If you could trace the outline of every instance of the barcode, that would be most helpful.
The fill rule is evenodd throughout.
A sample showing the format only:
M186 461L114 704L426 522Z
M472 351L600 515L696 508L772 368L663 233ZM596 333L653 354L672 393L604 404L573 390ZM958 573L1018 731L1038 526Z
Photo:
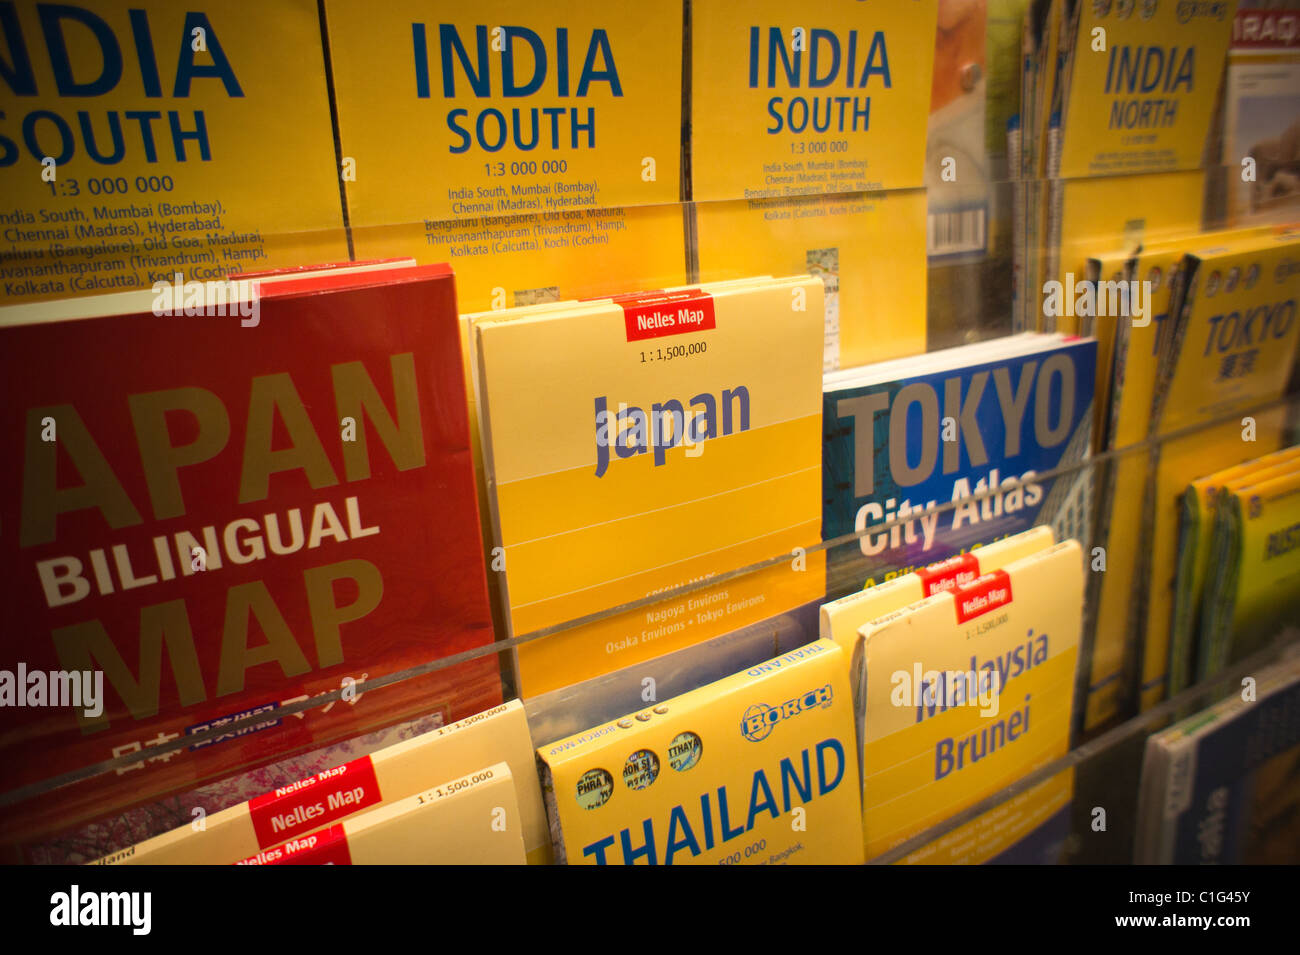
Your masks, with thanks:
M950 212L928 213L927 218L927 256L982 251L986 248L986 208L982 206Z

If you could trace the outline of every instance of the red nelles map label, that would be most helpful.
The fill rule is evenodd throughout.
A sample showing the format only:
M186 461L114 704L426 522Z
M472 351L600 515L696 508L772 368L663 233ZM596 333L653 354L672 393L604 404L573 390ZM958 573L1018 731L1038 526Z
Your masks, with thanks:
M697 289L671 292L659 292L630 296L618 296L615 300L623 309L628 342L675 335L694 333L716 327L713 297Z
M964 587L959 587L953 592L956 608L958 623L964 623L971 619L1010 603L1012 599L1011 581L1006 571L999 569L984 575Z
M268 847L336 821L362 809L380 803L382 798L372 761L368 755L333 768L325 770L249 800L249 811L259 847Z
M924 596L929 596L941 592L954 590L971 582L980 576L978 559L973 553L967 552L927 566L915 571L921 582Z
M343 824L336 824L327 828L288 840L281 844L265 850L238 862L234 865L352 865L351 856Z

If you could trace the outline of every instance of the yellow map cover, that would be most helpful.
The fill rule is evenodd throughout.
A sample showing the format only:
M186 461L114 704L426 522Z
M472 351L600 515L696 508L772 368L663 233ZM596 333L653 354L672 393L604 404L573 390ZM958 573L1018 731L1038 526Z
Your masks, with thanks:
M380 6L355 0L331 0L325 3L353 247L358 257L414 256L420 263L447 262L455 269L460 311L480 311L683 284L687 277L680 169L683 10L679 1L645 10L588 1L521 6L508 0L491 0L460 9L408 0Z
M1173 696L1190 686L1196 674L1195 649L1205 580L1212 558L1211 552L1216 534L1216 500L1225 483L1257 469L1261 460L1265 461L1288 454L1285 449L1260 459L1253 459L1193 480L1183 494L1181 520L1178 531L1177 567L1174 589L1174 602L1171 620L1167 694Z
M479 514L484 566L488 569L487 580L492 609L494 631L504 633L505 626L502 601L500 554L493 554L494 542L490 511L486 504L488 497L487 475L484 460L478 409L477 361L473 357L473 327L475 320L492 314L500 321L531 314L574 307L578 304L575 300L566 299L553 302L503 308L495 312L467 312L460 315L461 350L463 365L471 449L478 499L481 503Z
M1099 247L1107 249L1122 248L1135 253L1142 244L1165 240L1200 229L1205 176L1200 170L1136 176L1123 176L1062 182L1056 185L1061 194L1059 231L1051 239L1058 251L1039 285L1046 297L1045 281L1078 283L1086 275L1088 259ZM1039 315L1045 329L1078 334L1080 317L1070 305L1072 297L1067 295L1065 314L1057 316Z
M863 660L853 668L865 685L863 816L866 856L871 859L1068 752L1083 597L1083 555L1077 541L1069 540L995 570L954 591L940 592L862 627ZM1068 789L1049 789L1053 818L1066 810Z
M1245 549L1242 533L1248 518L1258 518L1265 502L1273 497L1269 522L1289 514L1290 479L1297 473L1297 460L1285 450L1266 456L1275 462L1229 479L1216 491L1206 577L1201 599L1198 640L1198 679L1207 678L1266 642L1261 623L1295 619L1294 602L1286 594L1286 561L1274 562L1262 568L1250 567L1252 555ZM1247 614L1255 625L1240 629L1234 626L1234 607L1242 594L1253 610ZM1271 607L1260 606L1259 595L1276 585L1279 569L1283 577L1279 600ZM1289 553L1285 532L1264 557L1270 559ZM1244 580L1244 575L1259 569L1258 580ZM1257 488L1268 484L1268 490L1261 494Z
M950 590L973 581L983 574L1051 546L1055 543L1051 525L1041 525L976 548L970 551L929 565L917 571L907 573L822 605L819 616L821 637L833 639L851 654L859 638L859 629L869 622L943 590Z
M1101 316L1099 305L1090 316L1078 316L1077 322L1079 334L1096 338L1098 342L1094 398L1097 415L1095 422L1093 449L1098 452L1107 449L1112 425L1112 389L1120 324L1128 324L1129 319L1144 323L1151 316L1144 298L1140 303L1119 299L1119 315L1108 314L1111 300L1108 296L1104 299L1107 314ZM1094 283L1111 282L1127 282L1133 254L1132 250L1113 250L1103 255L1089 257L1085 271L1087 280ZM1134 314L1134 305L1142 305L1143 315ZM1097 292L1110 287L1098 285Z
M522 704L514 700L282 787L101 859L96 864L227 864L353 816L376 805L390 803L424 792L434 781L456 777L481 769L486 759L507 763L517 784L516 798L525 848L532 863L549 862L550 838L534 772L533 748Z
M373 809L346 821L259 852L234 864L250 865L522 865L526 862L514 779L509 765L503 761L440 783L414 795Z
M872 4L818 1L793 8L782 0L697 0L691 4L691 197L697 200L721 200L914 188L922 186L936 34L937 0L910 0L906 3Z
M1085 658L1089 673L1082 728L1089 732L1119 715L1127 688L1121 683L1126 666L1140 667L1140 655L1130 660L1133 642L1140 642L1141 605L1135 602L1135 581L1145 581L1144 570L1147 474L1153 464L1146 449L1118 454L1104 470L1095 545L1106 547L1106 570L1090 577L1088 605L1091 609ZM1114 358L1110 364L1109 408L1104 447L1114 450L1127 448L1145 440L1150 432L1162 344L1171 341L1176 322L1169 319L1185 274L1184 259L1189 251L1218 243L1271 233L1259 228L1206 233L1195 232L1146 243L1140 251L1120 250L1095 258L1096 268L1109 276L1119 259L1125 262L1124 280L1142 283L1143 316L1134 320L1099 316L1093 321L1100 339L1104 326L1114 329ZM1143 177L1154 182L1170 180L1173 176Z
M695 207L699 276L704 280L731 279L754 273L788 274L805 271L822 279L825 286L824 372L922 353L926 350L927 292L926 249L926 194L923 189L893 192L696 203Z
M487 501L487 486L482 453L478 408L477 362L473 355L473 326L477 320L505 321L559 311L584 309L588 304L595 309L603 299L593 298L583 300L567 299L501 308L493 311L463 312L460 316L461 343L471 442L480 501ZM490 563L491 540L492 536L490 514L484 506L480 511L484 539L488 551L486 563ZM760 278L748 278L722 283L709 283L701 288L709 292L727 286L749 285L772 277L764 276ZM664 291L679 291L685 286L678 286Z
M724 679L539 749L545 798L555 840L557 861L573 864L862 864L862 843L852 837L860 818L852 708L844 653L835 642L823 639Z
M1272 476L1277 466L1293 466L1300 454L1300 447L1293 447L1243 463L1191 482L1183 497L1182 522L1179 531L1178 565L1170 643L1169 695L1173 695L1190 685L1195 672L1193 650L1201 623L1200 615L1206 580L1213 560L1212 549L1215 540L1219 496L1229 485L1252 483Z
M7 4L5 22L4 113L0 139L4 186L0 215L5 247L0 253L0 305L153 287L158 282L225 280L228 273L348 259L317 4L309 0L262 3L251 0L220 0L191 7L161 0L83 0L75 5Z
M570 309L582 309L589 301L593 307L601 300L593 298L585 301L569 299L503 308L487 312L465 312L460 315L461 342L471 446L479 502L488 501L488 487L483 455L478 409L478 364L473 354L473 324L480 319L503 321ZM504 632L505 624L501 614L503 597L500 584L500 562L493 553L494 542L490 509L484 504L479 511L484 552L484 566L489 567L488 586L493 605L493 623L498 632ZM731 285L746 285L772 277L764 276L760 278L747 278L725 283L711 283L707 289ZM665 290L678 291L680 287Z
M1097 366L1099 406L1105 410L1106 422L1098 427L1098 450L1126 446L1143 439L1149 431L1155 365L1161 328L1172 331L1173 323L1165 325L1185 253L1219 242L1276 234L1277 227L1249 227L1208 232L1170 232L1170 221L1161 216L1147 234L1125 231L1126 245L1088 259L1087 275L1090 280L1140 282L1141 299L1130 297L1126 308L1114 311L1110 297L1098 298L1096 312L1090 320L1080 320L1079 332L1099 339ZM1152 363L1126 369L1125 363L1139 358L1137 353L1130 354L1130 340L1135 334L1151 347L1140 354L1149 356ZM1182 178L1181 173L1146 179L1149 184L1172 184ZM1177 193L1166 197L1177 203ZM1106 182L1129 181L1122 178Z
M520 4L511 0L486 0L466 5L399 0L377 4L363 0L326 0L325 5L350 219L353 226L368 227L527 213L543 214L603 207L676 202L680 197L680 158L683 9L680 0L643 7L584 0Z
M1228 420L1161 443L1148 484L1145 520L1142 532L1145 557L1134 600L1135 632L1140 635L1139 706L1142 711L1160 703L1169 695L1179 564L1180 528L1185 493L1189 483L1207 470L1222 469L1247 461L1260 453L1273 453L1283 446L1286 427L1286 407L1280 407Z
M1125 703L1125 668L1137 666L1129 643L1136 638L1136 616L1132 607L1134 584L1142 558L1141 549L1145 491L1150 460L1146 450L1121 453L1103 466L1094 545L1105 548L1105 572L1093 572L1088 579L1089 612L1084 661L1088 674L1081 715L1083 731L1090 731L1117 717ZM1187 242L1150 245L1135 256L1127 250L1096 258L1096 269L1105 279L1119 259L1124 261L1124 281L1148 281L1149 296L1141 323L1123 318L1097 317L1096 325L1113 327L1115 340L1110 371L1108 426L1104 438L1109 449L1124 449L1143 441L1149 430L1159 361L1158 332L1168 322L1172 298Z
M1013 797L899 860L897 864L915 865L1008 864L1054 864L1058 862L1064 831L1068 831L1069 822L1067 814L1073 794L1074 772L1072 767Z
M613 295L634 288L655 288L682 285L686 280L686 246L682 205L669 205L570 210L556 213L532 213L482 218L419 221L405 225L352 227L353 244L358 257L414 256L420 264L448 262L455 272L458 308L463 312L477 312L555 301Z
M1050 525L1041 525L913 571L895 576L873 585L870 580L863 590L821 605L819 616L820 637L835 640L853 662L861 662L860 628L877 619L896 612L935 593L953 590L1025 556L1041 551L1054 544L1054 531ZM856 729L860 748L865 737L862 721L866 718L862 684L856 681L853 686ZM859 766L866 765L860 757Z
M1300 289L1300 244L1293 233L1284 232L1230 239L1190 255L1186 297L1177 317L1157 389L1152 433L1164 436L1184 427L1226 416L1227 421L1159 446L1159 461L1149 493L1150 516L1143 659L1139 702L1144 709L1165 698L1176 566L1177 531L1183 493L1194 478L1278 449L1282 444L1284 409L1247 414L1245 410L1282 395L1293 367L1298 333L1296 303Z
M1213 629L1212 642L1217 651L1211 667L1231 665L1263 647L1285 627L1294 626L1300 609L1300 472L1293 470L1288 474L1276 475L1245 487L1229 489L1223 504L1229 529L1226 549L1221 551L1219 598L1213 608L1215 615L1208 623Z
M496 545L503 547L508 633L517 637L770 559L783 558L778 564L678 598L525 642L518 647L520 691L530 697L709 638L795 607L824 593L824 555L803 551L820 540L822 284L806 276L705 292L692 290L630 296L527 318L494 321L488 315L475 322L480 417Z
M1072 63L1066 91L1059 176L1068 178L1175 170L1199 169L1202 161L1231 35L1236 0L1078 0Z

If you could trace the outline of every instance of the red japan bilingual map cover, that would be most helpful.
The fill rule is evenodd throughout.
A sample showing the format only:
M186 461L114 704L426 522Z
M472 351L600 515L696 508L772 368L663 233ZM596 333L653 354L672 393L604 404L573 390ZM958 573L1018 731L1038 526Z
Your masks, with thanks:
M445 265L293 279L262 287L254 315L157 314L145 292L112 300L132 303L133 312L33 323L31 306L0 311L0 559L5 611L0 621L0 800L0 842L12 861L42 836L223 777L423 715L454 721L500 702L501 688L494 654L367 692L363 682L490 643L493 638L479 532L452 272ZM45 779L252 717L251 725L29 798L14 799ZM56 703L59 672L102 673L101 712ZM348 678L362 685L339 702L285 715L282 708L348 686Z

